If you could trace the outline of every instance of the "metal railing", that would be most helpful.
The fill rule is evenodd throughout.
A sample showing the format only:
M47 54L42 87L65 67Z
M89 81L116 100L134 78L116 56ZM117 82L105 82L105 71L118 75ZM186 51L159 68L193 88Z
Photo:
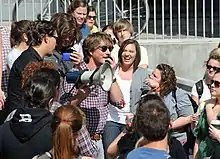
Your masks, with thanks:
M108 23L116 21L119 18L128 18L132 23L134 27L135 35L138 39L151 41L166 40L176 41L181 40L214 40L219 40L220 36L220 4L219 0L90 0L89 4L97 8L97 12L98 16L97 21L98 27L101 28ZM0 0L0 22L7 22L13 20L19 20L23 19L36 20L37 18L48 19L56 12L65 12L71 0Z

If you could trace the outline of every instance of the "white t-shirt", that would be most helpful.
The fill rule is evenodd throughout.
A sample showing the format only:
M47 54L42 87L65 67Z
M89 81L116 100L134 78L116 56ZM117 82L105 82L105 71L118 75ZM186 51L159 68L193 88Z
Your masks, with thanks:
M120 88L122 92L125 103L125 104L124 108L120 109L110 104L109 105L109 111L107 121L111 121L116 122L122 124L126 124L125 121L127 113L131 112L130 111L130 91L131 81L133 80L122 80L120 76L118 74L118 68L115 72L115 77Z
M142 46L140 46L141 52L141 60L139 64L140 65L145 64L149 65L148 60L148 56L146 48ZM120 47L116 44L115 46L114 44L114 49L112 50L111 55L114 59L116 64L117 62L118 64L118 54Z
M8 53L7 60L7 64L9 68L10 69L11 69L15 60L20 56L23 51L17 50L16 48L12 48L12 50Z
M199 101L200 103L199 107L197 112L200 113L201 113L202 109L203 110L205 103L205 101L211 99L211 95L210 90L207 85L204 81L203 79L203 93ZM199 97L198 93L196 89L196 84L194 84L192 88L191 95L196 96L198 99Z

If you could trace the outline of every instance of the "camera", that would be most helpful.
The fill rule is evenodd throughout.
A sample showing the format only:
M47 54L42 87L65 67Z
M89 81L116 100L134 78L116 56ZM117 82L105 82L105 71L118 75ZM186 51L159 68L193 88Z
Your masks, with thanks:
M62 60L65 61L70 61L71 60L70 57L73 52L75 52L77 51L72 48L70 48L62 52Z

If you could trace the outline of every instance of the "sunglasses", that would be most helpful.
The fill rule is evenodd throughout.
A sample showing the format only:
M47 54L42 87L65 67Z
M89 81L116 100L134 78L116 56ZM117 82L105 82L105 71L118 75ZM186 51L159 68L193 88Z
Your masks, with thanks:
M219 81L211 80L211 84L210 85L214 84L214 87L219 88L220 86L220 82Z
M87 16L88 19L94 19L95 21L96 17L97 16Z
M112 51L114 47L102 46L100 46L97 48L103 52L106 52L107 50L107 49L111 52Z
M209 70L213 69L216 73L216 71L220 71L220 68L218 67L212 66L207 64L206 66L208 70Z

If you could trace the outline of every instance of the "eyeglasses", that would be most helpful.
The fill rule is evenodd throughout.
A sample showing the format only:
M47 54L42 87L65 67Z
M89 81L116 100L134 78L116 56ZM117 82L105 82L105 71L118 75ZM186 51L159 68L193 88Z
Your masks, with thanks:
M109 47L111 46L107 47L109 46L99 46L98 49L99 49L103 52L106 52L107 50L107 49L111 52L112 51L114 47Z
M220 82L219 81L211 80L211 84L210 84L211 86L214 82L214 87L219 88L220 86Z
M96 16L87 16L88 19L92 19L95 20L96 18Z
M220 71L220 68L218 67L212 66L207 64L206 66L208 70L209 70L213 69L216 73L216 71Z

